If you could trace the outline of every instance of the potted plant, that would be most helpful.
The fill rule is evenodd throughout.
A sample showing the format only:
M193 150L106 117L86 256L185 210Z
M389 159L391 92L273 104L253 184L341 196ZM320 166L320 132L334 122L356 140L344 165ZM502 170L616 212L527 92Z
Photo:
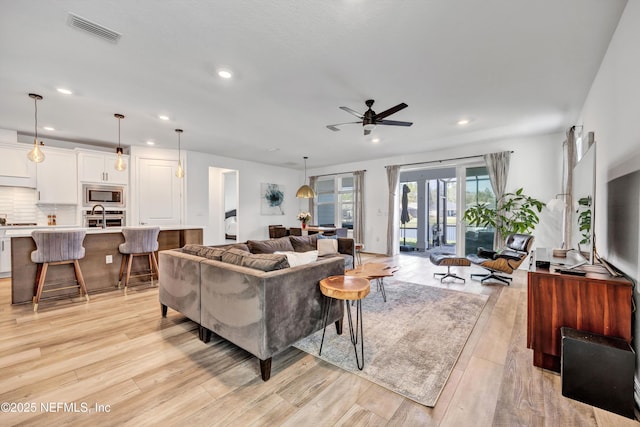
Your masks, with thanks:
M503 236L514 233L530 234L538 223L540 219L538 215L546 204L523 193L523 188L520 188L513 193L505 193L502 197L497 200L496 207L492 207L487 203L482 203L471 206L465 210L463 218L471 225L475 226L492 227L500 231Z
M308 212L300 212L297 217L298 220L301 221L301 228L305 229L307 224L311 219L312 215Z

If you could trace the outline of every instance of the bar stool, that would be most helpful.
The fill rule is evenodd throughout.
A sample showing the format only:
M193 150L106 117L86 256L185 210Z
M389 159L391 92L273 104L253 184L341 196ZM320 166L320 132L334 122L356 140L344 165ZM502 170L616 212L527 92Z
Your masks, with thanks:
M158 278L158 266L155 254L159 246L158 241L159 227L125 227L121 230L126 242L119 245L119 251L123 256L119 275L118 288L121 284L125 275L124 286L126 292L130 277L138 277L150 276L152 287L154 275ZM132 276L131 271L133 258L137 256L146 256L149 264L149 270L144 270L136 272ZM125 274L125 267L126 269L126 277Z
M48 230L33 230L32 237L36 245L36 250L31 252L31 261L37 264L37 269L35 287L35 294L33 298L34 311L38 311L38 306L43 292L51 292L78 287L80 296L85 295L87 302L89 298L78 260L84 258L85 254L85 249L82 244L87 231L81 230L58 231ZM55 285L55 288L44 290L46 277L49 266L63 265L64 264L73 264L75 276L75 285L71 286L57 286L58 285L68 285L70 282L52 282L46 285Z

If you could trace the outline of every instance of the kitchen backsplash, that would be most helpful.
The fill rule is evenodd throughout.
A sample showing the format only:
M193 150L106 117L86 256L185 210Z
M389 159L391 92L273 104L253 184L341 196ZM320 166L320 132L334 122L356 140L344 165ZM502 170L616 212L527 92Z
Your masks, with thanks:
M35 204L36 196L36 190L31 188L13 187L0 186L0 216L6 216L6 223L35 223L41 226L48 225L48 215L56 215L56 225L77 225L77 207L74 205L57 205L39 206Z

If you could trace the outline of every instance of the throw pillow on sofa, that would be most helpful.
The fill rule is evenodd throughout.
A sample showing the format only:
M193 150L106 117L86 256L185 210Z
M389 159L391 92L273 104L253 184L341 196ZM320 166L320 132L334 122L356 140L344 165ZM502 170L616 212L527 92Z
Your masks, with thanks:
M318 250L311 250L313 251L301 252L276 252L276 254L281 254L285 255L288 261L290 267L294 267L311 263L316 261L318 257Z
M225 250L221 257L221 261L223 262L240 266L242 265L243 258L250 253L237 248L232 248Z
M310 236L288 236L295 252L306 252L313 251L317 249L317 245L318 233Z
M277 251L294 251L294 248L291 243L289 237L283 237L281 238L265 240L248 240L247 245L251 253L256 254L272 254Z
M320 237L317 241L318 256L334 255L338 253L338 243L337 239L320 239Z
M183 252L189 254L207 258L208 259L216 260L220 261L223 253L225 252L225 249L194 244L186 244L182 249Z
M283 269L289 267L288 259L285 255L279 254L247 254L243 257L241 266L257 269L265 272Z

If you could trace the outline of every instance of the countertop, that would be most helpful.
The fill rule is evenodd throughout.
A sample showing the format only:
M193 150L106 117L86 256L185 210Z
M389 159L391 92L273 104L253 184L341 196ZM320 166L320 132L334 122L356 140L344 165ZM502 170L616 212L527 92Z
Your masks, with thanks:
M109 227L105 229L98 227L85 228L74 226L2 226L0 229L0 236L13 237L30 237L32 232L35 230L75 230L79 229L86 230L87 234L121 233L122 229L121 227ZM202 229L204 226L176 225L160 225L160 230L175 230L198 229Z

